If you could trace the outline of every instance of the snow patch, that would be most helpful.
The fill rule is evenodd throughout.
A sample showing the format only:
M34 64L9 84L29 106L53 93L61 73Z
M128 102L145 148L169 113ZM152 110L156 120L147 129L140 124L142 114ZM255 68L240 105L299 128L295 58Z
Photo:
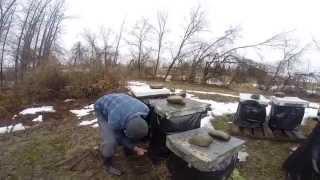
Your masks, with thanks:
M304 125L305 125L308 119L317 117L318 111L318 109L308 108L306 108L305 111L303 119L301 124Z
M74 99L65 99L64 102L67 103L75 101Z
M202 119L201 120L201 127L205 127L210 129L214 129L213 125L211 123L212 120L214 120L214 117L210 115L208 115Z
M21 131L27 129L21 124L23 123L18 123L20 124L11 125L3 127L0 127L0 134L3 134L12 132Z
M99 127L98 123L96 123L90 127L94 128L98 128Z
M238 102L231 102L229 103L219 102L211 100L203 99L199 99L199 98L192 95L188 95L187 93L187 97L191 99L202 103L206 103L211 105L212 112L214 116L221 116L225 114L231 114L236 113L238 105Z
M238 158L240 162L246 162L249 155L247 152L241 151L238 153Z
M81 117L89 115L90 113L94 111L94 104L90 104L92 105L85 106L84 108L77 110L70 110L70 112L74 114L79 118L81 118Z
M195 93L202 94L217 95L229 97L239 98L239 96L237 95L222 93L218 92L214 92L210 91L211 92L205 91L201 91L191 90L187 90L188 93Z
M44 106L40 107L28 108L20 112L19 114L23 115L36 114L42 112L56 112L53 107L54 106Z
M202 103L206 103L211 105L211 111L208 111L207 116L202 119L201 122L201 127L214 128L211 123L211 121L215 119L215 116L221 116L227 114L231 114L236 113L238 104L238 102L232 102L228 103L218 102L212 100L204 99L200 99L197 97L191 94L187 93L186 96L186 98Z
M38 117L32 120L32 122L42 122L43 120L43 115L39 115Z
M80 126L86 126L91 125L97 123L97 119L92 119L94 120L83 121L78 125Z

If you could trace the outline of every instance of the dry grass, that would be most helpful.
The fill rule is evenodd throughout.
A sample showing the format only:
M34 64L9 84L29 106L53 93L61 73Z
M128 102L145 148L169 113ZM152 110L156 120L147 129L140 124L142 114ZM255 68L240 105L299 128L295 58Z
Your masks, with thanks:
M73 98L87 98L91 99L96 98L110 91L119 91L124 88L125 79L117 69L107 71L103 69L96 69L80 70L75 67L70 68L65 71L63 71L61 66L56 64L47 64L49 65L42 66L27 74L23 80L10 89L4 92L0 92L0 119L8 119L13 113L18 111L25 106L36 103L47 102L51 102L58 99Z

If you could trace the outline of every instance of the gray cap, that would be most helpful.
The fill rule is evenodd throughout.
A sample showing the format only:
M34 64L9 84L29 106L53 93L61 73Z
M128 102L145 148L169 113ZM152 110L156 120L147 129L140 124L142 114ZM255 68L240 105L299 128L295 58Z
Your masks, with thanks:
M136 117L128 121L126 128L125 133L127 137L133 139L138 140L146 136L147 136L148 132L148 125L146 121L141 117L139 116L140 117Z

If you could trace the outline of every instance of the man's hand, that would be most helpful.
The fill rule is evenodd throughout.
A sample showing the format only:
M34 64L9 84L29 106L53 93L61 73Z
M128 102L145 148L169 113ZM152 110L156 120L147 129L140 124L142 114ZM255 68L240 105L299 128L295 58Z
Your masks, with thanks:
M135 146L134 149L134 150L138 156L143 156L146 152L147 154L147 150L146 149Z

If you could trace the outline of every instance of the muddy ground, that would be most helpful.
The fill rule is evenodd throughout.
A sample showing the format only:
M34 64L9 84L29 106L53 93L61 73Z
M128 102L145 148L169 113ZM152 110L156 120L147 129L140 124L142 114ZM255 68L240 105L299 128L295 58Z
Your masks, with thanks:
M159 180L170 179L170 175L165 166L165 162L155 165L146 157L140 159L134 156L126 157L120 147L118 150L115 159L118 164L127 173L120 177L110 177L104 171L100 155L98 149L100 140L99 129L88 127L78 127L79 120L68 111L71 109L78 109L93 102L86 100L77 100L71 103L59 102L54 103L57 113L48 114L44 122L30 128L23 132L17 132L10 134L0 135L0 179L95 179L118 180L132 179ZM276 180L283 179L284 175L281 169L281 165L288 156L291 148L297 145L298 143L278 142L263 140L256 140L240 137L247 141L245 150L249 153L248 160L238 165L240 175L233 180L241 180L245 179L250 180ZM226 93L237 94L232 90L226 90L209 87L189 86L185 84L181 85L177 84L167 84L177 88L199 90L212 90ZM215 121L214 125L217 129L221 129L230 132L232 115L221 116L219 121ZM223 102L237 101L237 99L214 95L204 95L194 94L200 96L200 98L211 99ZM311 122L305 128L305 132L308 134L315 124Z

